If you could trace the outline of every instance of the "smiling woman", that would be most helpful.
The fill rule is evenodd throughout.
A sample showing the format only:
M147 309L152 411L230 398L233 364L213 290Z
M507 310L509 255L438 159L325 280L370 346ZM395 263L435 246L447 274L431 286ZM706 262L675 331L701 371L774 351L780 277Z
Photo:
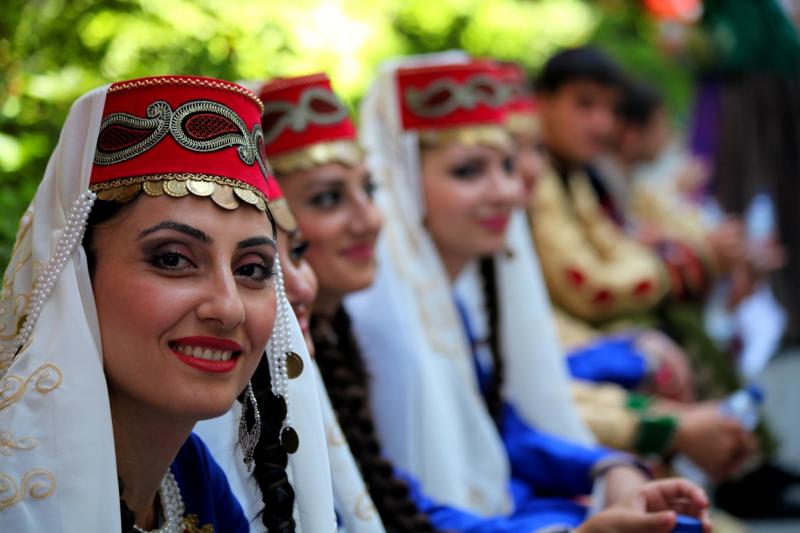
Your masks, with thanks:
M259 100L246 89L227 82L203 78L165 77L118 83L91 93L76 102L31 210L23 220L14 255L3 282L1 334L17 323L17 334L1 337L0 429L21 441L19 461L0 465L0 475L13 494L0 502L0 529L9 531L72 530L79 524L91 530L112 531L121 531L250 531L250 526L222 471L192 429L197 421L227 415L239 397L243 403L239 433L244 462L252 467L264 510L260 520L267 531L321 530L333 520L327 469L308 474L308 465L326 464L320 414L313 377L289 381L285 363L296 327L283 286L272 217L267 208L269 176L263 154ZM314 498L295 522L295 497L287 467L303 497Z

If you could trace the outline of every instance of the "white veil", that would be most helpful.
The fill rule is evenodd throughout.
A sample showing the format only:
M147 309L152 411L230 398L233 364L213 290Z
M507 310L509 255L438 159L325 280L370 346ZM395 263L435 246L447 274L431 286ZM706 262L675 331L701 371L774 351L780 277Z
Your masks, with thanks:
M594 437L581 418L571 395L570 382L562 350L558 341L549 299L529 231L525 214L520 208L512 216L507 239L509 253L498 254L495 258L500 317L500 342L504 358L503 397L512 404L527 423L540 430L584 444L595 443ZM457 280L456 289L476 327L486 332L488 328L484 311L480 274L472 264Z
M87 191L108 85L82 96L72 107L31 206L21 220L16 243L4 277L0 299L0 531L45 531L52 533L75 531L120 532L120 505L111 419L93 296L85 253L79 244L94 195ZM310 372L306 379L290 384L292 421L300 439L300 449L290 459L300 526L305 533L333 530L332 500L324 436L315 379Z
M370 396L383 449L398 467L417 477L426 493L439 501L485 515L500 515L513 510L509 490L510 470L500 437L483 403L466 341L452 297L450 284L435 248L422 225L423 207L420 189L418 135L401 131L395 76L398 67L464 61L467 56L457 52L408 58L386 64L365 99L361 112L362 145L367 150L368 166L380 186L378 201L387 221L378 245L378 276L372 287L347 299L346 304L371 377Z

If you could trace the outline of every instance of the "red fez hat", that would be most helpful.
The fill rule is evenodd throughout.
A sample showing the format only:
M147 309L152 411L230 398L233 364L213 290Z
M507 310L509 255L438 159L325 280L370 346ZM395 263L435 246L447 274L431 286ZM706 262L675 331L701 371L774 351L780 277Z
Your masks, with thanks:
M396 77L402 117L402 122L404 130L432 130L454 128L467 126L502 125L504 120L504 91L496 66L489 61L473 60L467 63L459 64L436 65L398 69Z
M265 136L266 152L274 168L280 173L284 173L336 161L350 165L355 164L363 159L363 155L356 142L356 132L346 107L333 91L327 74L318 73L305 76L272 80L261 87L259 96L266 103L262 121Z
M538 103L533 94L524 69L517 63L498 63L498 68L506 93L506 125L513 133L536 132L539 128Z
M165 194L176 197L192 194L211 197L221 208L234 209L243 202L265 210L268 197L268 183L272 180L266 160L261 122L262 104L252 91L227 81L198 77L166 76L139 79L111 84L107 94L89 187L98 193L100 199L122 201L130 200L142 190L152 196Z

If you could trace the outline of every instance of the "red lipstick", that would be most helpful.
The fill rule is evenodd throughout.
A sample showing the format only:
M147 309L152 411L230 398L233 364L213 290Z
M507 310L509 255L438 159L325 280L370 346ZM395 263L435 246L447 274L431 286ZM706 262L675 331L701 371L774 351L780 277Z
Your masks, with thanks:
M218 373L224 373L233 370L236 366L238 357L242 351L242 347L237 343L231 340L209 337L194 336L182 338L174 340L169 343L170 348L174 355L187 365L207 372ZM186 353L178 349L180 347L195 349L210 350L220 352L232 352L228 358L224 360L218 359L211 359L207 357L200 357Z

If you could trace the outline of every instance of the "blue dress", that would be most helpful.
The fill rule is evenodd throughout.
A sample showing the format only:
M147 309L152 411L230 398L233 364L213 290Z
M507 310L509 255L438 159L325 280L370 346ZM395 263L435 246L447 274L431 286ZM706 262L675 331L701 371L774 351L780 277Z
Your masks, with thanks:
M231 491L225 474L213 458L200 437L192 433L180 450L171 466L171 470L177 481L185 507L185 521L187 533L245 533L251 531L248 522L238 501Z
M567 363L570 374L574 378L598 383L607 382L614 383L630 390L637 388L641 385L647 374L647 362L645 357L634 345L635 340L633 336L627 335L604 338L586 347L571 351L567 355Z

